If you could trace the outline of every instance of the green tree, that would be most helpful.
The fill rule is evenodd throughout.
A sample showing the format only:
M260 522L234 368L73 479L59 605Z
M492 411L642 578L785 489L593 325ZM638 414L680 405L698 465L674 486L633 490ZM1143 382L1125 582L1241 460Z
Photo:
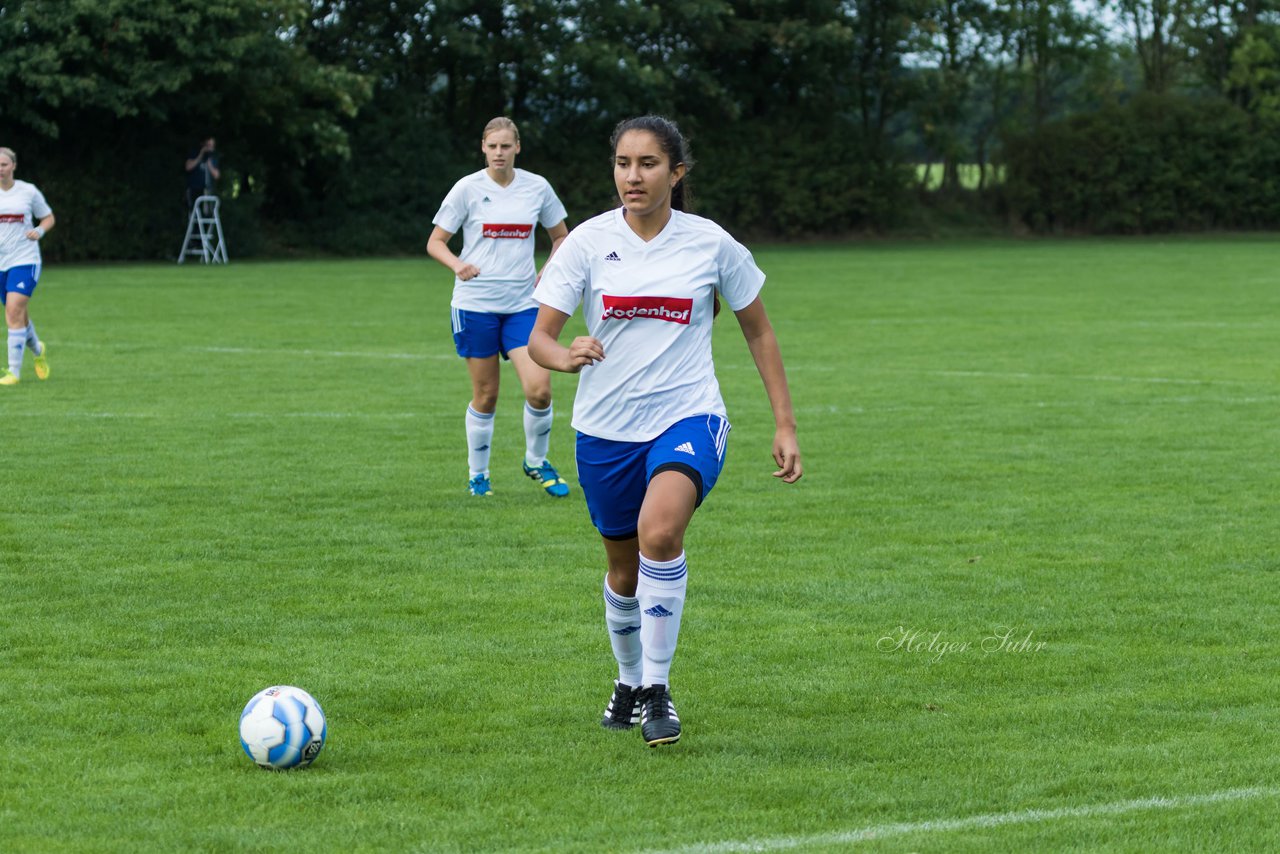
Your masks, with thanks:
M1245 107L1263 123L1274 129L1280 129L1280 26L1261 24L1250 28L1233 54L1231 69L1226 80L1227 87Z
M989 55L994 34L990 25L989 7L981 0L931 0L921 21L921 37L917 53L928 66L920 73L923 90L916 114L921 124L921 136L932 158L942 160L942 191L953 192L960 188L959 164L975 156L970 130L974 123L972 119L972 97L979 70Z
M1243 107L1242 98L1247 97L1246 93L1234 90L1228 80L1232 73L1235 52L1249 32L1260 24L1275 24L1280 13L1280 0L1197 0L1194 14L1188 24L1186 39L1194 69L1202 82L1211 92L1226 92Z
M1180 72L1190 59L1189 30L1201 6L1201 0L1115 0L1114 9L1124 23L1132 38L1132 46L1142 72L1144 91L1160 94L1170 91L1179 81Z
M1017 126L1036 128L1046 121L1064 112L1070 93L1098 62L1107 60L1108 54L1102 24L1071 0L1001 0L1008 3L1009 14L1001 19L1011 28L1013 64L1020 82L1017 106L1020 114Z

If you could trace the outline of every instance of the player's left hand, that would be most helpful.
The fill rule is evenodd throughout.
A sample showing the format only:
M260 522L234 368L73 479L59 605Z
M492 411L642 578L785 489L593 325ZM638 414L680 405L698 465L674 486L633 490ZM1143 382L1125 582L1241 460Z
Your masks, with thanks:
M775 433L773 448L773 456L775 463L779 466L779 470L774 472L772 476L780 478L787 483L794 483L802 477L803 469L797 438L794 430L778 429Z

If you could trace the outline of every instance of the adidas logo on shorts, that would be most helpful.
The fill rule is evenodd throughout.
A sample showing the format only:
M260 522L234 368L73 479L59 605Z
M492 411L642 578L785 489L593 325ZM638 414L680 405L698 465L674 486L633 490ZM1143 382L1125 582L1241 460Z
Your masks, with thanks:
M695 452L691 443L687 441L673 448L676 451L686 453L693 456L696 456Z

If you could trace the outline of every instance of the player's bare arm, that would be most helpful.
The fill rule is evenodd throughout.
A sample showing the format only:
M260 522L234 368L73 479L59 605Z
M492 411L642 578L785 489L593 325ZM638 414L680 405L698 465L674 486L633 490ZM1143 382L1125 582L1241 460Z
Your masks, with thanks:
M448 242L454 234L436 225L429 238L426 249L430 256L455 273L458 279L462 281L468 281L480 274L480 270L473 265L463 261L454 254L448 247Z
M569 230L564 220L546 230L551 241L551 248L547 258L548 263L554 255L568 235ZM543 268L538 271L535 280L535 286L541 279L542 272L545 268L545 262Z
M602 343L590 336L577 336L567 347L559 343L559 337L569 316L544 304L540 309L529 339L528 353L535 362L547 369L568 373L577 373L584 367L605 359Z
M796 430L796 424L788 385L777 339L761 300L758 296L752 303L735 313L766 390L775 421L775 432L772 451L774 461L780 468L772 474L787 483L794 483L801 478L803 471Z
M26 237L31 240L39 240L53 228L56 222L54 215L50 214L42 219L37 223L37 227L27 232Z

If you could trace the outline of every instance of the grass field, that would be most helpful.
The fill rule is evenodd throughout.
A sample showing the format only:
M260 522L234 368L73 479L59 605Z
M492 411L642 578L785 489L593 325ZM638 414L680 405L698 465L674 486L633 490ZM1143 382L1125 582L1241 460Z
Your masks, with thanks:
M717 366L734 425L724 476L689 531L690 594L672 681L685 738L661 752L597 725L614 673L599 602L604 560L579 492L555 502L520 475L519 395L508 371L498 415L491 501L468 498L461 433L469 382L450 348L447 273L425 260L259 264L48 267L32 306L54 376L2 390L4 500L0 521L0 851L830 851L1275 850L1280 848L1280 670L1273 637L1280 606L1280 241L1262 237L1172 240L878 244L757 250L796 401L807 475L790 488L769 477L770 415L733 317L718 320ZM259 771L241 752L235 731L240 708L255 691L282 682L312 691L328 713L329 741L313 768L292 774ZM572 473L571 377L558 377L553 460Z

